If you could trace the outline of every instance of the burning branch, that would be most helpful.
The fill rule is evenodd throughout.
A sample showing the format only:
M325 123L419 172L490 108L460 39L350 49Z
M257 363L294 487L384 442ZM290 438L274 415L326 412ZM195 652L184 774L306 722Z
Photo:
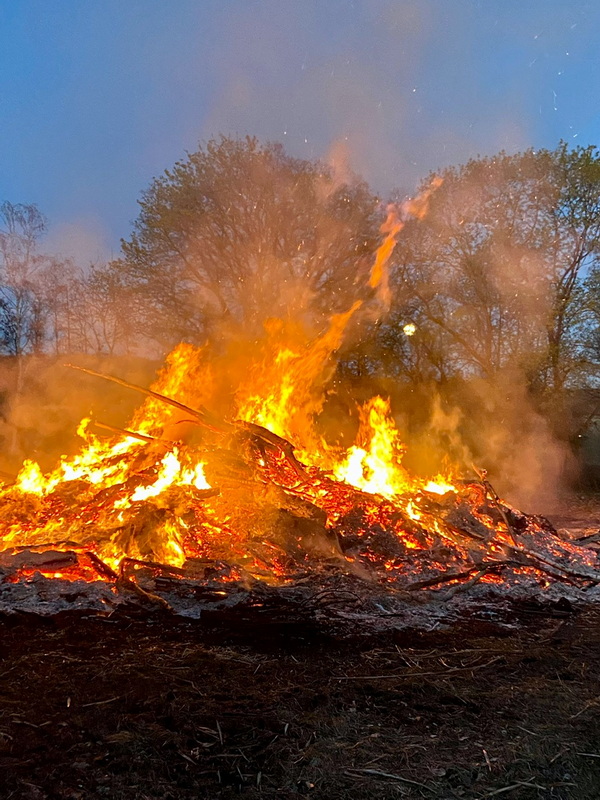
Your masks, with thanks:
M230 432L230 426L226 423L214 419L206 409L193 409L174 399L158 393L152 390L110 375L98 372L94 370L71 364L65 364L65 366L114 383L154 398L159 401L169 405L192 416L195 422L215 433L226 433Z
M125 437L133 438L144 442L151 443L157 441L157 438L129 430L121 428L97 421L95 421L94 425L99 428L113 432Z

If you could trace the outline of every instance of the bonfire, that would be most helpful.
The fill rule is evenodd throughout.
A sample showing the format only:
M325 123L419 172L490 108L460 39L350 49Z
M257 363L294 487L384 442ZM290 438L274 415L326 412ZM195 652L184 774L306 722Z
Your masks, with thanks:
M149 389L78 366L96 379L113 381L147 397L126 428L118 429L85 419L78 430L84 442L81 450L45 475L34 461L26 461L18 475L0 489L0 568L4 577L0 600L10 586L45 582L104 585L101 601L108 604L121 589L165 606L173 606L167 592L186 586L188 612L201 587L210 588L213 600L261 587L284 588L312 585L313 596L325 587L369 587L370 594L388 598L422 590L444 592L444 600L471 587L520 585L541 592L558 583L584 592L600 583L596 552L560 537L545 519L522 514L499 498L483 472L459 465L450 473L423 478L410 475L402 464L404 448L387 400L378 395L360 407L357 439L349 449L327 443L314 424L323 405L323 379L350 323L364 303L358 299L348 311L332 316L324 332L309 337L298 322L268 320L263 340L241 354L217 353L185 343L175 348L154 385ZM392 210L382 228L385 236L370 273L369 288L384 306L388 292L385 266L403 222ZM402 208L404 216L426 214L427 196Z

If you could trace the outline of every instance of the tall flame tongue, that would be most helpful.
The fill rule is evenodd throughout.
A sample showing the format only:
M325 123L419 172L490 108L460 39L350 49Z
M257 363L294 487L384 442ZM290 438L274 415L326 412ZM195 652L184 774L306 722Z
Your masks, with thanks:
M307 341L304 333L296 325L273 319L265 323L266 338L247 367L246 378L236 392L237 416L241 420L259 424L276 434L306 448L317 445L312 422L321 409L323 401L322 388L325 373L332 354L340 347L348 323L361 304L358 300L348 311L331 316L328 328L320 337Z

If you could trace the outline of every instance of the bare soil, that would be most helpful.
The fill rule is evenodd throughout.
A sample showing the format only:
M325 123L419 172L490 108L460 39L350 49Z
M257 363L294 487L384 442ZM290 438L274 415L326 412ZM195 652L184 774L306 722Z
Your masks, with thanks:
M550 611L524 605L510 632L468 619L458 628L421 635L405 633L338 640L303 622L208 622L120 611L111 616L73 613L46 619L23 615L0 618L0 798L47 800L186 800L194 798L373 798L555 798L563 800L597 800L600 796L600 611L575 612L567 606ZM578 515L583 530L588 509Z

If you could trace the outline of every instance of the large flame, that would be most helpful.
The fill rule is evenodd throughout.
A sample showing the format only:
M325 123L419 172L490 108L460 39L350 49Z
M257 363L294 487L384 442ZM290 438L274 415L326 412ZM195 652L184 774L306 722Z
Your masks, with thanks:
M448 476L421 480L410 476L401 463L404 448L387 400L377 396L359 409L359 427L354 444L345 450L327 444L315 428L315 419L323 407L323 389L348 326L364 303L357 299L346 312L333 315L324 332L309 337L299 322L275 319L267 320L263 339L224 355L187 344L176 346L144 401L127 427L104 439L92 433L90 419L83 420L78 431L84 443L77 455L63 458L55 469L44 475L36 462L26 460L14 483L0 489L0 551L13 547L41 547L60 542L92 553L114 569L126 558L180 566L191 558L228 559L256 572L273 540L263 541L260 532L269 527L276 531L284 513L293 512L299 521L316 513L301 504L307 501L324 511L326 525L332 525L346 513L353 502L345 487L383 498L416 520L426 514L427 494L442 494L455 490ZM389 302L387 265L403 221L391 208L381 231L386 235L375 257L368 284L382 303ZM417 216L424 214L430 192L403 212ZM408 548L420 546L412 533L398 529Z
M81 450L44 476L36 462L26 460L13 485L5 485L1 492L0 548L45 546L55 542L68 542L94 553L115 570L125 557L179 566L198 554L217 552L234 562L255 535L253 517L262 501L233 499L234 508L229 507L223 493L212 492L212 473L220 490L232 479L222 472L222 442L245 432L244 424L255 425L266 450L254 454L257 470L286 489L301 487L301 495L324 507L332 524L344 512L347 502L334 492L335 481L399 504L414 520L420 518L419 499L424 493L443 493L454 489L449 481L412 479L400 463L404 449L387 400L377 396L359 409L360 422L355 443L346 450L327 446L313 430L313 415L319 407L314 390L332 348L337 348L345 324L355 309L334 318L326 333L299 351L283 347L269 361L267 340L246 371L247 383L239 388L233 408L217 433L205 429L181 410L150 396L136 413L129 429L103 440L90 431L90 419L83 420L78 431L84 442ZM210 395L206 383L190 387L189 375L209 374L213 369L202 350L186 344L175 349L151 391L191 402ZM283 450L269 450L269 435L277 442L290 440L301 448L300 477L290 472ZM315 451L305 447L305 442L320 444ZM271 324L279 336L284 326Z

